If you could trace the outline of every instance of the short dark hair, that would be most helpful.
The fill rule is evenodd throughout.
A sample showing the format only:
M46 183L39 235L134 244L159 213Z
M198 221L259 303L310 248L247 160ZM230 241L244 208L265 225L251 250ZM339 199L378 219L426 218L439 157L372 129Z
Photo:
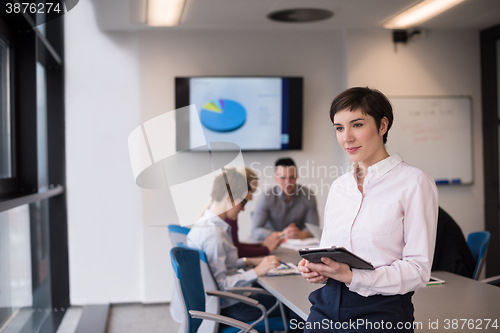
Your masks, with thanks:
M333 100L330 110L330 117L333 124L335 114L340 111L345 110L354 111L359 109L363 114L367 114L373 117L378 128L380 129L381 120L385 117L388 119L388 125L386 133L382 136L384 145L387 141L388 132L392 125L394 117L391 104L385 95L376 89L371 89L367 87L354 87L344 91Z
M296 167L295 163L292 158L286 157L288 158L282 158L278 159L275 163L275 167L281 166L288 167L292 167L290 166Z

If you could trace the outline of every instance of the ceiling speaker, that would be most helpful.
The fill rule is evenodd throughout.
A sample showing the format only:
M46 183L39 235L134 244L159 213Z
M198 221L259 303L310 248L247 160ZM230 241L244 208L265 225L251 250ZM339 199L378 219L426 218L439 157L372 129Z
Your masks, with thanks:
M268 14L268 18L275 21L284 22L294 23L311 22L323 20L333 17L334 13L330 11L322 9L302 8L298 8L296 9L290 9L277 11L272 13Z

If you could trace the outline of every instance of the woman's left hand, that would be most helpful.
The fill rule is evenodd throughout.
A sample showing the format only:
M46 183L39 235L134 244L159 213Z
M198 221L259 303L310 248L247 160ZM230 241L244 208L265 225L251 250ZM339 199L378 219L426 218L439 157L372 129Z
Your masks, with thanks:
M326 257L321 258L322 263L314 263L306 261L303 266L312 272L316 272L320 275L324 277L331 278L341 282L349 284L352 282L352 278L353 274L349 266L346 264L338 262Z
M317 284L327 282L328 278L323 276L317 272L316 271L312 271L308 268L305 266L311 262L307 261L309 260L303 259L299 262L298 266L298 270L301 274L303 278L307 280L310 283L315 283Z

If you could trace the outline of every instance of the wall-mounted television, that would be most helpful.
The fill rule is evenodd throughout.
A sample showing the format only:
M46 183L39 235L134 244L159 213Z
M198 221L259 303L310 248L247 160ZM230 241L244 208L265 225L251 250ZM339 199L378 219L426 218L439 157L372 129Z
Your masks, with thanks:
M299 77L215 77L175 77L176 110L191 105L195 105L197 109L191 108L189 112L176 112L176 145L177 151L183 151L205 145L205 142L229 142L237 144L244 151L291 150L302 150L303 87L303 78ZM202 131L199 130L201 122Z

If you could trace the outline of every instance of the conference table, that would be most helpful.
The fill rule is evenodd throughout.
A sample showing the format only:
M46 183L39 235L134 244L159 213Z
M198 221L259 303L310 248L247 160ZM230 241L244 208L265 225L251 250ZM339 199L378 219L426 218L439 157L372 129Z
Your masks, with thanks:
M415 332L470 331L480 330L484 332L500 332L500 288L447 272L432 272L432 276L444 280L445 284L435 285L429 285L417 291L413 297L415 312ZM323 286L309 283L299 275L286 275L282 276L267 276L259 277L258 283L276 297L298 315L305 320L309 314L310 304L308 297L311 292ZM275 253L285 262L299 263L300 257L296 251L281 248Z

